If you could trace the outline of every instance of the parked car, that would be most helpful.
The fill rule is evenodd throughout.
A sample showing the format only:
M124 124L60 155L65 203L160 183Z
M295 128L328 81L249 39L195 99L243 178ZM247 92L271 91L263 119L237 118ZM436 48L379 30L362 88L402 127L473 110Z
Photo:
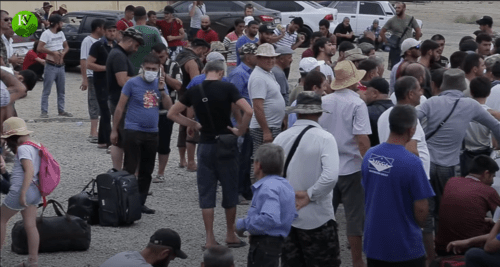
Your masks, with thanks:
M226 35L234 29L234 21L239 18L243 19L245 3L241 1L204 1L206 8L206 12L211 20L211 27L218 35L221 42ZM254 7L254 17L258 22L272 25L281 23L281 14L279 11L268 9L260 5L253 3ZM188 30L190 26L189 5L193 3L192 1L180 1L171 5L174 9L174 16L182 20L185 29ZM157 12L157 19L164 19L163 9L158 11Z
M310 42L310 38L313 32L319 31L319 21L322 19L327 19L330 23L330 29L334 29L338 25L337 18L337 11L333 8L324 7L313 1L252 1L254 2L244 1L250 3L256 3L268 8L281 11L283 25L288 25L294 17L302 17L305 26L298 31L306 36L306 41L300 47L308 47Z
M396 12L392 4L388 1L332 1L329 6L338 10L337 18L337 22L341 24L345 17L350 17L350 24L355 36L363 35L363 33L368 27L372 25L375 19L379 19L379 26L383 27L388 20L394 16ZM415 19L422 30L423 22L419 19Z
M30 50L33 48L34 41L38 39L33 34L29 37L25 37L19 36L15 33L12 39L13 54L17 54L19 56L24 57L28 52Z

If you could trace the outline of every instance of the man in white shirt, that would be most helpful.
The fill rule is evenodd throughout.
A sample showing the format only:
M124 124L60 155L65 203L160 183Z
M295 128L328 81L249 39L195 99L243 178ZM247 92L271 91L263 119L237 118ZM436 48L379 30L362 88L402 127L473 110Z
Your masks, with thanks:
M497 111L500 111L500 83L492 87L491 92L489 96L486 101L486 105L493 109ZM496 78L494 79L500 80L500 62L497 62L492 68L492 75Z
M314 56L318 62L320 66L320 70L326 77L328 81L328 87L326 91L328 94L333 92L330 87L331 82L335 79L335 76L331 66L332 62L331 63L331 58L336 52L336 46L331 43L330 39L325 37L317 39L313 46Z
M336 77L331 87L335 92L323 97L323 108L331 113L322 115L318 122L324 129L333 134L338 144L340 168L338 181L334 191L333 205L336 211L341 199L344 206L347 223L346 227L348 240L350 244L353 267L366 266L362 257L362 240L364 224L364 192L361 182L361 166L363 156L370 147L369 135L371 131L367 106L356 91L358 90L358 83L364 76L366 71L356 69L355 65L348 59L337 63L335 69Z
M294 221L290 232L284 243L282 251L282 266L340 266L340 254L336 223L332 204L333 190L338 179L339 163L339 157L336 140L330 133L322 129L317 121L324 111L321 107L321 96L312 91L305 91L298 95L296 106L287 108L287 113L297 113L298 119L293 127L278 135L273 143L281 146L287 155L285 163L284 177L288 179L295 192L296 204L298 216ZM292 152L294 146L296 150Z
M56 81L58 110L59 116L72 117L74 116L70 113L65 111L65 75L64 56L69 52L69 47L62 29L63 23L61 15L52 15L49 19L50 25L49 29L43 32L40 38L38 48L37 47L38 52L47 54L44 75L43 90L41 100L41 118L48 118L48 100L53 82Z
M97 131L99 115L99 106L97 100L94 84L93 75L93 71L87 68L87 59L89 55L90 51L90 47L101 38L104 34L104 27L105 21L102 19L96 19L92 21L91 26L92 33L88 36L83 39L81 46L80 64L82 79L82 83L80 87L81 90L84 91L88 89L88 109L91 122L90 135L88 141L92 143L98 143L98 135Z
M193 1L193 3L188 6L189 14L191 18L190 23L190 29L188 33L189 41L193 40L196 36L197 32L201 29L201 17L205 15L206 15L206 7L203 1Z

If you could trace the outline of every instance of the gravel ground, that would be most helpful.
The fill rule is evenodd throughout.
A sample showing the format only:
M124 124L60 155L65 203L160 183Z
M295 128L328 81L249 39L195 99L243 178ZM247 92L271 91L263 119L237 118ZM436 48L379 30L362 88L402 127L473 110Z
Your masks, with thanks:
M153 195L148 198L148 206L157 210L156 215L144 215L142 219L131 226L117 228L92 226L92 242L89 250L85 252L45 253L40 255L40 266L98 266L108 258L121 251L143 249L154 231L163 227L172 228L180 234L182 241L182 249L189 255L187 260L176 259L170 266L199 266L202 259L201 247L204 243L205 234L197 199L196 174L177 167L179 156L177 150L173 148L166 172L168 182L161 184L152 184L151 188ZM90 127L87 109L87 93L80 91L81 77L78 67L67 71L66 80L66 110L74 114L75 118L58 118L56 107L56 92L55 84L49 101L49 119L39 119L42 84L38 84L27 98L16 102L18 116L28 121L28 128L34 131L33 138L43 143L60 163L62 170L62 179L59 186L50 197L67 206L67 199L81 190L88 181L112 167L110 157L105 151L86 141ZM423 39L427 39L437 32L443 34L447 39L444 55L449 57L451 53L457 50L458 42L462 36L470 34L478 28L476 25L454 24L452 19L462 11L475 10L479 16L490 13L498 7L498 1L492 4L449 2L444 4L440 2L423 5L408 4L408 13L424 21ZM2 266L13 266L27 257L10 252L11 239L10 232L14 223L22 218L19 213L11 219L8 225L5 247L2 251ZM345 234L345 219L342 205L337 215L341 252L342 266L351 266L350 253L346 247L347 241ZM225 237L225 221L224 212L220 205L221 196L219 191L215 218L214 229L217 240L222 244ZM292 86L298 81L298 64L303 49L297 49L291 69L290 80ZM233 249L236 266L246 266L248 247ZM237 218L244 217L249 206L238 206ZM176 125L171 144L175 148L177 132ZM386 58L388 53L376 53ZM389 72L385 70L384 77L389 78ZM80 127L77 122L84 122ZM49 215L55 214L50 210Z

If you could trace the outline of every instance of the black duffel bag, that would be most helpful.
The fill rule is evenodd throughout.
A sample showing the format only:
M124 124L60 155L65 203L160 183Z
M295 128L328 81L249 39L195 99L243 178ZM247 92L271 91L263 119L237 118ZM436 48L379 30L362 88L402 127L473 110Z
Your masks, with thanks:
M36 223L40 238L39 253L46 252L73 251L83 251L88 250L91 240L91 227L81 218L67 214L61 214L64 210L61 204L54 200L49 200L46 204L52 204L57 216L51 217L44 217L43 214L46 207L44 207L40 216L36 218ZM23 220L16 222L12 230L12 244L11 248L13 252L24 255L28 254L28 245L26 233Z
M71 215L79 217L86 221L91 225L99 224L99 206L98 195L95 189L96 187L96 180L92 179L84 188L80 193L69 198L68 203L68 208L67 213ZM90 191L86 191L91 184L92 184Z

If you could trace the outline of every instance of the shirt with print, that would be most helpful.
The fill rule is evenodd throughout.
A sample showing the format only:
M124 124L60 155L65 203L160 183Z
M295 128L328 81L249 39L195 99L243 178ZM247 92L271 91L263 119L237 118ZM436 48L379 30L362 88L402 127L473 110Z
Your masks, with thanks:
M130 27L134 26L133 22L131 21L126 21L125 18L123 18L116 22L117 31L123 31Z
M376 38L378 38L381 30L381 27L379 26L376 27L378 28L374 28L373 25L372 26L368 26L366 30L367 31L373 32Z
M144 45L139 47L137 51L129 56L130 59L134 68L134 75L137 75L142 64L145 56L151 53L152 47L157 44L162 43L161 37L159 32L157 28L145 25L137 25L133 27L143 34Z
M179 30L183 28L183 26L179 23L178 23L176 19L173 19L172 22L168 22L164 20L158 20L156 21L156 25L161 28L161 32L162 32L164 38L167 39L168 36L173 36L175 37L180 35L180 34ZM168 46L171 47L182 46L182 39L176 39L178 40L173 40L168 42Z
M112 257L107 260L102 264L98 267L114 267L118 266L123 267L152 267L152 265L148 263L140 253L141 252L135 251L126 251L128 252L123 252L119 253Z
M134 77L134 68L124 49L119 45L117 45L110 51L106 63L106 75L107 85L109 96L109 100L113 104L117 105L121 94L122 88L118 83L116 77L116 73L123 72L127 72L128 77Z
M412 29L418 29L420 28L418 24L416 19L406 14L405 13L405 17L401 20L398 16L394 16L387 21L383 27L385 29L392 32L392 33L401 38L400 43L401 43L408 38L411 38L413 34L412 33ZM404 36L401 36L409 24L410 24L410 25ZM413 20L411 24L410 23L411 19L413 18Z
M146 132L158 132L159 108L160 96L160 92L158 89L158 79L155 79L152 83L147 82L139 75L128 80L125 84L121 93L128 97L128 105L125 120L125 129Z
M59 51L64 49L63 44L66 40L65 36L62 30L54 34L50 29L48 29L43 32L40 37L40 41L45 43L45 48L50 51Z
M407 150L404 146L387 143L383 143L368 150L363 160L362 167L362 183L365 194L365 223L363 241L363 246L367 258L383 261L393 262L410 261L425 256L425 252L421 229L416 220L414 213L414 202L420 200L435 196L419 158Z
M178 100L187 107L193 107L196 115L202 127L200 131L200 143L213 143L215 140L215 135L233 133L226 126L233 126L230 119L231 113L231 104L236 102L242 98L236 87L230 83L221 81L205 80L202 84L203 86L199 85L189 90ZM206 102L201 101L203 97L200 91L202 89L208 101ZM211 115L215 129L213 127L210 120Z
M24 59L22 70L26 70L27 69L32 65L36 63L36 58L45 59L47 55L46 53L37 53L32 50L29 50Z
M87 60L87 59L89 55L91 46L96 42L100 40L99 39L95 39L90 35L86 37L85 37L81 44L80 59L82 59ZM93 77L93 70L90 70L87 66L86 73L87 77Z
M202 39L206 41L206 42L210 44L212 42L219 41L218 33L211 29L209 31L205 31L201 29L197 31L196 38Z
M255 99L264 99L263 107L264 111L268 127L280 128L285 115L286 102L281 94L281 89L273 73L266 71L258 66L256 66L249 78L248 89L250 98L252 101L252 106L254 106L253 101ZM260 124L258 123L254 112L250 124L250 128L260 128Z
M255 40L251 40L247 35L244 35L237 39L235 50L236 48L236 61L238 66L241 62L241 59L239 54L239 50L244 44L249 43L257 43L259 40L258 36L253 39Z
M229 52L227 56L227 63L235 63L236 61L236 42L237 42L239 38L236 34L235 31L232 31L232 32L226 35L223 42L226 49Z
M206 8L205 4L200 5L202 6L198 6L195 9L194 15L191 18L190 23L190 27L193 28L200 29L201 27L201 17L206 14ZM188 7L188 12L192 9L193 5L192 2Z
M274 75L276 80L280 86L281 90L281 93L284 99L287 106L289 105L289 97L290 91L288 81L284 72L280 67L276 66L274 66L271 71Z
M90 48L89 52L89 56L91 56L95 58L95 62L94 63L101 66L106 66L106 62L109 54L113 47L117 46L116 40L115 42L114 40L112 46L109 45L107 40L106 37L102 37L99 41L93 44ZM94 83L97 84L96 81L101 81L105 86L106 82L106 71L102 71L100 72L95 72L93 73L94 79Z
M290 48L296 43L298 35L297 32L290 34L288 30L289 25L287 25L286 28L284 37L282 37L279 41L275 43L275 46L278 47L282 46ZM277 28L274 30L274 34L279 35L281 35L281 31Z

